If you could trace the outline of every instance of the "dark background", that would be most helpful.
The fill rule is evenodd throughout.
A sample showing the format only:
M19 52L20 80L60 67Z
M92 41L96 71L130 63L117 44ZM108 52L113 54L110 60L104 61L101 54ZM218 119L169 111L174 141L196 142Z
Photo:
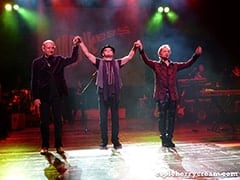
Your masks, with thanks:
M54 7L51 5L51 1L41 1L41 8L36 4L28 2L27 6L32 10L41 13L49 20L49 25L40 31L36 31L42 22L36 22L37 29L30 28L20 16L16 14L18 29L18 34L7 28L3 19L3 5L5 1L1 1L0 31L1 43L0 54L1 52L0 67L0 81L3 91L7 92L16 89L30 89L30 69L32 60L41 54L40 48L42 40L49 39L56 40L58 49L57 53L65 55L69 55L71 51L70 44L71 39L74 35L78 34L86 38L89 32L94 39L85 39L90 49L94 54L99 55L99 50L104 44L109 43L113 44L117 50L116 56L121 57L127 54L135 40L141 39L143 43L148 56L153 59L157 59L157 50L162 43L169 43L172 48L172 60L185 60L191 56L198 44L203 46L204 52L200 59L194 66L196 66L200 63L204 63L214 80L218 82L219 75L227 69L231 70L234 65L239 64L239 19L237 1L233 0L224 1L214 0L197 0L143 1L131 1L133 4L113 4L112 1L63 1ZM129 102L122 102L128 105L132 97L133 102L144 94L152 94L153 84L153 75L150 69L143 64L138 55L136 55L133 61L123 68L123 77L124 85L123 94L130 98ZM165 21L163 28L153 32L146 31L147 23L151 16L159 5L169 5L179 16L178 22L174 24ZM95 69L80 53L79 62L76 66L70 67L66 70L66 76L69 87L74 87L79 78L85 85L87 83ZM127 27L128 33L122 34L118 32L111 37L106 37L108 35L122 27ZM191 70L191 69L179 73L180 78L185 77ZM90 84L90 94L95 92L94 84ZM95 96L90 95L89 98L93 98L92 102L95 104Z

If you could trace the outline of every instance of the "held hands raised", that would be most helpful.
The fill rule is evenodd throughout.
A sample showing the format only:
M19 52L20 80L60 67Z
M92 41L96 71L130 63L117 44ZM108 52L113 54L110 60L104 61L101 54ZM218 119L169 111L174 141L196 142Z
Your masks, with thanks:
M75 36L72 41L74 45L76 45L82 42L82 37L80 36ZM139 48L141 51L143 48L143 46L140 40L138 40L134 42L134 47Z
M140 40L138 40L134 42L134 47L139 48L141 51L143 47L141 46L143 46Z
M72 41L74 45L76 45L80 43L81 43L81 37L79 36L75 36Z

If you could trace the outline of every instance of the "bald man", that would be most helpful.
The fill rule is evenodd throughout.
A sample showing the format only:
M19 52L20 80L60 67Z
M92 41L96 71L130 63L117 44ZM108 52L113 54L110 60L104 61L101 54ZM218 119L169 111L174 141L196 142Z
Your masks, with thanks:
M33 102L36 108L39 109L40 121L40 129L42 142L41 147L40 154L44 155L47 153L50 146L49 142L50 136L49 126L49 122L52 118L54 125L54 134L55 142L54 146L56 149L57 153L64 153L63 145L62 140L62 119L63 113L62 106L64 96L68 95L67 88L64 75L64 68L68 65L73 63L77 61L78 57L78 54L80 38L81 37L75 36L72 41L73 45L72 54L70 57L64 57L59 55L55 55L56 46L53 40L47 40L42 43L42 50L43 54L39 57L33 60L31 70L31 93Z

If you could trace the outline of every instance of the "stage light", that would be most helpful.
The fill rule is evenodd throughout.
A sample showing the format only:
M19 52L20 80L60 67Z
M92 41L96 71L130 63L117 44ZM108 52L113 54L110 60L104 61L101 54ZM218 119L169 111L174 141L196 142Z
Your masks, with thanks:
M166 13L166 15L169 11L170 13L170 8L168 6L164 7L165 6L159 6L158 8L158 12L161 13Z
M164 11L164 9L161 5L159 8L158 6L158 11L159 13L163 13Z
M165 7L163 8L164 12L165 13L166 13L170 12L170 8L169 7Z
M11 11L12 9L12 5L8 3L5 5L5 10L7 11Z
M156 12L151 18L148 22L147 28L149 32L153 32L156 31L162 27L163 23L163 17L162 13L160 13Z
M174 12L172 11L168 13L167 12L167 16L168 20L172 23L175 23L178 19L178 15Z
M27 22L28 27L32 29L33 30L41 24L42 25L46 23L47 21L44 17L38 14L37 12L29 10L29 9L24 8L20 8L18 11L18 12L21 17L25 22L26 24Z
M176 22L178 18L178 16L175 12L171 10L169 6L159 6L157 10L157 12L165 17L167 17L168 20L172 23Z
M18 4L14 4L13 7L14 10L19 10L19 8L20 8Z
M20 9L18 8L20 8L18 4L13 4L7 3L5 6L5 10L8 11L16 10L16 11Z

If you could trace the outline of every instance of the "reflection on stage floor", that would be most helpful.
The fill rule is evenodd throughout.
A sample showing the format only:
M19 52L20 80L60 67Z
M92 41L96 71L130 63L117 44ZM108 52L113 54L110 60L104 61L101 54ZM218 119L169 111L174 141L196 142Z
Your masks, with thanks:
M174 179L240 179L240 157L239 124L236 125L237 131L233 132L226 126L221 126L226 130L217 132L208 130L211 124L191 123L182 122L177 119L174 140L176 144L176 148L163 148L160 141L156 119L120 119L120 139L123 145L123 149L115 150L110 143L107 150L101 150L97 148L100 141L99 125L96 119L89 119L87 133L78 120L73 124L64 124L64 146L66 159L55 153L53 147L50 151L54 157L49 159L39 154L39 146L40 140L38 127L30 127L19 130L12 131L6 139L0 140L0 179L5 180L10 180L14 179L23 180L50 180L58 178L73 180L147 180ZM53 133L52 127L50 132Z

